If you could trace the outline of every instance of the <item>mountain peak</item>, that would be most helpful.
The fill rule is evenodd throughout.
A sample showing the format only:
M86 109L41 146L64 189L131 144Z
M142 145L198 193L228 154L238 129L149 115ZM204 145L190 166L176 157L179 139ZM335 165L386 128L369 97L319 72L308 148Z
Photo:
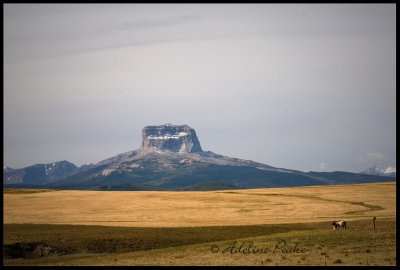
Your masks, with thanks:
M143 153L157 151L167 151L185 153L192 153L203 152L196 134L195 130L187 125L183 125L164 124L162 125L151 126L147 126L142 129L142 142L140 151Z
M396 177L396 168L391 166L384 166L375 164L375 165L371 167L366 170L361 172L361 173L366 174L382 176L385 176Z

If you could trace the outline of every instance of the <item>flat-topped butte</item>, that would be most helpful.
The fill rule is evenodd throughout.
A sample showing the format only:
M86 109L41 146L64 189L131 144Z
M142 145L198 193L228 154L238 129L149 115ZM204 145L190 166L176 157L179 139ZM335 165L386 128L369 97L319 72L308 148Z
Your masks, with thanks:
M196 134L195 130L191 128L187 125L178 125L164 124L166 125L152 126L147 126L142 129L142 142L140 152L162 151L167 150L172 152L189 153L193 153L202 152L201 146Z

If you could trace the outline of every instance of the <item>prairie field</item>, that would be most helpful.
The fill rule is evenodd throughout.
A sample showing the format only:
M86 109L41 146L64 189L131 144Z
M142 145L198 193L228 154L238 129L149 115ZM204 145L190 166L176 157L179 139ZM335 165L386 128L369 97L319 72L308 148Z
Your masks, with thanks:
M30 258L22 255L4 256L4 265L326 265L396 265L396 182L351 185L255 189L243 190L195 191L92 191L4 189L4 238L3 249L7 255L17 247L27 243L39 243L55 251L53 255ZM332 230L331 223L340 220L347 220L347 230ZM372 230L372 219L376 216L376 231Z
M256 189L219 191L104 191L44 190L40 192L33 190L31 194L22 189L20 194L13 190L4 194L4 224L10 224L16 223L49 224L92 225L139 227L159 227L224 226L267 224L302 223L344 219L351 220L368 218L372 216L381 217L395 217L396 213L396 182L383 183L363 184L352 185Z

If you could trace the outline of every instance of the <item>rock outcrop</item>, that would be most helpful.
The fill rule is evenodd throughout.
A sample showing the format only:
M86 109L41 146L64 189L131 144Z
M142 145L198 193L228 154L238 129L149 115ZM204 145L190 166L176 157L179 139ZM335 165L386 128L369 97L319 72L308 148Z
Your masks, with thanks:
M56 250L54 248L50 247L43 243L38 243L34 242L32 243L16 243L8 245L4 245L3 248L3 257L8 259L25 258L29 259L30 258L35 258L47 256L51 256L56 254Z
M183 153L196 153L203 152L196 134L195 130L191 128L187 125L178 125L164 124L166 125L152 126L147 126L142 129L142 142L140 151L143 153L157 151L167 151Z

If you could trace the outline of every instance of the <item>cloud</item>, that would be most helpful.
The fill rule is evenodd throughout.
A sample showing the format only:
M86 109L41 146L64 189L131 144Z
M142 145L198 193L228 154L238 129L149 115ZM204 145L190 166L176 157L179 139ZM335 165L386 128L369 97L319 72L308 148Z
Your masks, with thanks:
M319 171L326 171L327 167L327 164L325 162L321 162L320 165Z
M375 153L367 152L367 153L357 159L358 162L361 163L375 162L379 162L387 159L388 158L384 155L380 153Z
M314 165L314 169L310 171L306 169L303 169L304 172L309 172L313 171L320 172L326 172L328 167L327 163L323 162L322 163L321 161L319 165L315 164L317 165Z

